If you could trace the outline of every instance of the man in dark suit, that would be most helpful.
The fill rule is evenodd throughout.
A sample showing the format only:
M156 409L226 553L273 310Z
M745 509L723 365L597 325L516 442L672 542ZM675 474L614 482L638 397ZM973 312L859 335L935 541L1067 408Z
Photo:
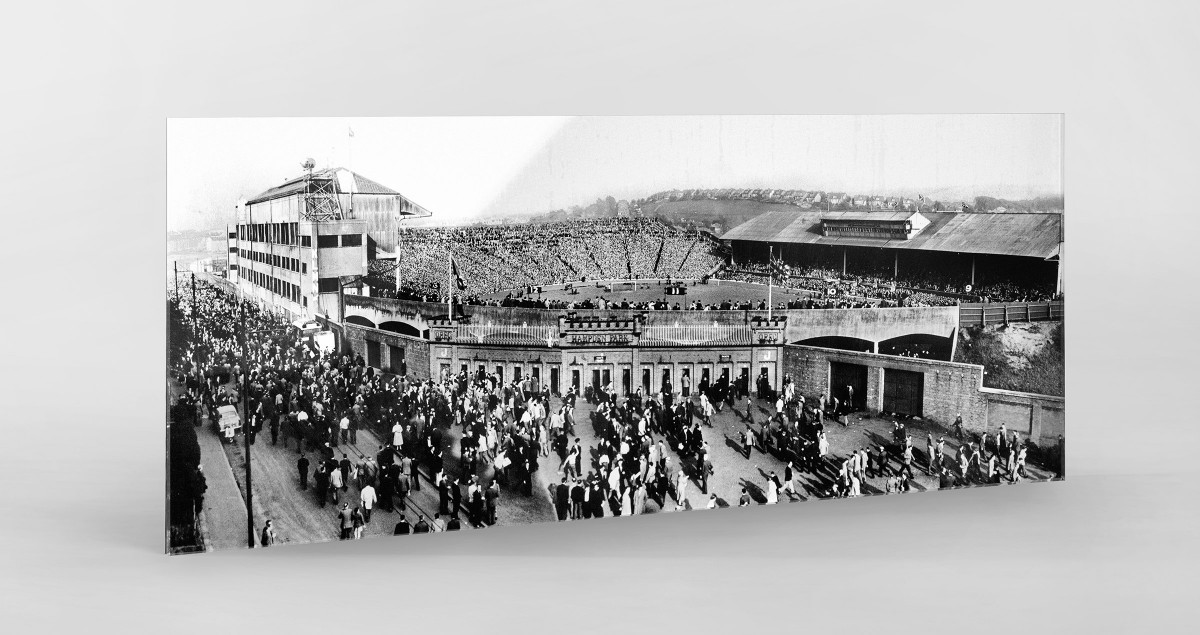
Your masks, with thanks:
M412 532L412 528L405 517L402 514L394 529L393 535L408 535Z
M496 512L498 500L500 494L498 482L494 480L489 485L485 492L485 506L487 519L486 521L488 525L496 525Z
M315 473L314 474L316 493L320 501L320 506L324 507L328 499L329 477L325 463L319 463Z
M379 507L385 511L392 511L395 491L395 478L392 464L380 469L378 476Z
M449 479L444 477L438 482L439 496L439 514L449 514L451 497L451 485Z
M570 488L567 484L567 478L563 477L562 481L558 484L555 490L555 506L559 521L563 521L567 520L570 507Z
M430 533L430 525L426 520L423 515L419 515L418 520L413 529L413 533L418 534Z
M462 504L462 497L461 486L465 484L461 480L451 479L447 479L450 487L452 508L451 517L456 519L459 514Z
M342 484L343 482L342 490L345 491L348 489L349 480L349 474L351 463L348 458L347 454L343 453L343 456L338 465L342 475Z
M297 466L301 490L308 490L308 471L310 463L306 456L306 455L301 454L297 462Z
M571 505L571 511L570 516L573 520L582 518L583 514L584 488L580 480L576 477L570 491Z

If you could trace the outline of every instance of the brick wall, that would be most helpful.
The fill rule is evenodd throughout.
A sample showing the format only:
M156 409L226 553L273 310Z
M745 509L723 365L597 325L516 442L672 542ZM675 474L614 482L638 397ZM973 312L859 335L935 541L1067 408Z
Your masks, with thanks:
M966 428L975 431L982 431L987 428L988 396L982 389L982 366L967 364L873 354L806 346L790 345L784 347L783 364L785 373L790 374L806 398L814 398L823 393L829 395L830 362L840 362L867 366L867 409L873 414L879 413L883 406L884 369L894 369L920 373L924 375L923 396L923 418L949 427L960 413Z
M347 323L343 325L346 343L352 352L368 360L367 341L380 342L380 367L385 370L391 369L393 360L390 347L394 346L403 350L408 374L421 379L430 379L430 346L427 340Z

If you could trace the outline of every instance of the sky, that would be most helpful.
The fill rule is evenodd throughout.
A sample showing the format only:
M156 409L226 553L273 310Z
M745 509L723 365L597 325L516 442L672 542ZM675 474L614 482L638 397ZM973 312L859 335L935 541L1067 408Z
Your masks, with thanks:
M1062 116L1055 114L1013 115L823 115L759 116L312 118L172 119L168 121L167 176L168 230L216 228L231 220L237 203L302 172L300 165L309 156L321 167L343 166L400 192L431 211L440 224L464 223L499 214L531 213L588 204L608 195L627 200L670 189L761 187L966 199L979 195L1012 198L1062 194Z

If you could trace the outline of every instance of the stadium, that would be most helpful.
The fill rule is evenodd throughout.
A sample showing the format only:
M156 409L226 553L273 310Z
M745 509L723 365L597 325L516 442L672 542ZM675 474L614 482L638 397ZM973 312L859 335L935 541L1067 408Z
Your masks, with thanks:
M719 235L627 211L623 216L525 224L406 228L402 219L430 213L394 190L341 168L310 171L241 205L237 225L229 228L229 282L268 309L298 320L315 319L337 335L337 346L383 372L442 379L458 373L495 373L504 381L527 379L560 395L572 387L580 395L605 388L618 395L718 386L770 394L789 376L804 394L845 398L859 412L921 418L946 424L961 415L971 429L986 430L1002 423L1039 443L1063 430L1063 399L984 388L982 366L953 362L960 329L970 325L1062 319L1062 214L990 214L926 209L765 211Z

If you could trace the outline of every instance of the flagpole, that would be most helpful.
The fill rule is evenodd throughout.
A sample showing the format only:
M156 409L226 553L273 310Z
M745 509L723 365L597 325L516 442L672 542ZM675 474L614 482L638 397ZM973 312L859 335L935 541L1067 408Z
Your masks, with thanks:
M772 314L772 309L773 299L772 295L774 271L773 266L773 248L769 245L768 272L768 278L769 282L768 287L768 321L770 321Z

